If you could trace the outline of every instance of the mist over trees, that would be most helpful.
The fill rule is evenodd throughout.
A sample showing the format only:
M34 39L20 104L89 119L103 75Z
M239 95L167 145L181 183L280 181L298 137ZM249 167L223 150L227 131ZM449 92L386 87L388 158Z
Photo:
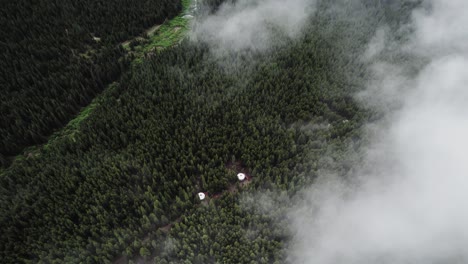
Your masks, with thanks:
M282 45L274 45L266 52L253 49L225 50L221 57L212 52L210 43L186 39L176 47L146 56L143 62L121 75L128 62L122 58L123 52L117 44L180 10L180 4L158 1L133 4L123 1L129 8L122 11L115 3L59 2L40 6L44 12L61 15L43 22L62 25L59 33L56 26L43 26L51 34L44 34L35 26L29 39L37 41L30 50L38 53L45 52L43 65L11 39L4 54L9 88L2 98L2 155L12 155L27 145L43 142L52 129L58 127L106 85L120 76L119 82L85 120L81 122L76 133L61 137L29 157L16 161L0 175L0 256L4 263L102 263L139 261L149 263L285 263L291 234L285 216L292 197L305 186L313 182L321 169L345 175L353 164L338 161L357 154L362 140L359 130L365 121L376 116L373 112L361 107L352 97L368 79L367 62L360 59L369 41L382 24L396 25L409 17L414 1L404 1L398 5L364 1L317 1L314 14L306 20L302 32L292 37L278 33L277 38ZM251 205L258 202L256 193L265 193L284 201L267 212ZM253 178L243 187L237 181L236 174L241 168ZM32 66L14 74L12 56L22 54L15 63ZM79 3L89 11L72 16L81 23L70 18ZM22 10L26 12L31 6L10 5L8 10ZM195 195L202 191L208 194L208 201L200 202ZM90 46L95 52L90 57L77 55L87 51ZM17 19L11 19L11 27L19 29ZM211 0L214 13L219 2ZM106 13L112 20L104 19L98 14ZM45 17L23 22L33 24ZM356 145L356 150L349 150L348 145ZM57 73L45 79L47 72ZM93 40L93 36L102 38L100 42ZM58 49L63 56L54 57Z
M394 23L397 27L383 27L376 32L362 58L372 63L369 69L372 77L357 97L361 103L379 113L381 117L366 124L366 143L362 160L354 164L355 170L348 175L346 182L341 178L323 174L304 192L303 199L291 211L292 227L295 234L289 256L292 263L350 264L397 263L466 263L468 259L468 227L464 224L468 218L468 199L466 190L468 170L464 149L467 144L465 135L468 131L467 118L468 49L465 44L468 40L468 28L456 26L468 23L466 13L468 2L429 0L411 12L411 19L406 23Z

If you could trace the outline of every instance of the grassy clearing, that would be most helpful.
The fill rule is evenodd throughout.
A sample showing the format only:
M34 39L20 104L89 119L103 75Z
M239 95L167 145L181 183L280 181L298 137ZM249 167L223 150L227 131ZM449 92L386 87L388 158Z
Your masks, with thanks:
M40 155L40 149L47 149L58 140L68 137L74 141L74 135L79 131L79 127L83 120L85 120L99 104L107 94L113 90L119 83L115 82L106 87L103 93L96 97L90 104L83 108L75 118L68 122L66 126L59 130L53 133L45 144L32 146L25 148L22 153L15 157L13 162L18 162L27 159L36 157ZM0 174L2 174L5 170L0 167Z
M170 47L177 44L180 40L181 41L188 29L188 19L183 18L179 16L165 24L163 24L158 31L158 34L154 35L150 40L149 44L143 47L143 52L149 52L157 50L157 48L162 48L162 49Z
M178 16L168 21L161 25L156 25L147 30L146 34L151 35L148 43L134 47L137 55L134 63L138 63L142 58L144 54L150 52L174 46L182 40L189 28L189 19L183 18L183 17L190 9L191 0L182 0L183 10ZM99 104L102 99L118 84L115 82L105 88L104 92L96 97L89 105L83 108L77 116L68 123L65 127L51 135L48 142L43 146L46 148L56 140L66 136L71 137L74 141L74 134L79 131L79 127L82 121L88 117ZM26 153L33 151L41 146L39 146L30 148ZM126 48L129 48L129 43L126 42ZM141 40L141 37L136 38Z
M93 111L99 104L107 94L113 90L118 84L117 82L114 82L107 87L106 87L103 93L99 95L88 105L81 110L77 116L73 119L63 128L50 136L49 141L43 147L48 148L54 141L66 136L71 137L72 140L74 140L74 134L79 131L79 127L83 120L85 120Z
M161 25L156 25L144 32L149 36L149 39L138 37L134 39L139 41L138 45L134 47L134 51L131 52L136 55L132 64L137 64L141 62L143 57L147 53L160 51L178 44L184 37L189 28L190 19L182 18L190 11L191 0L182 0L183 10L177 17L167 21ZM68 137L75 141L74 136L79 130L80 125L93 111L106 96L118 84L114 82L104 89L102 93L92 100L90 104L82 109L78 115L73 119L63 128L51 135L46 144L28 147L20 154L15 157L13 162L20 161L26 159L33 158L39 155L42 148L47 149L57 140ZM130 52L130 41L126 41L121 45ZM84 57L90 57L89 53L79 54ZM4 173L4 169L0 168L0 174Z
M183 10L180 14L172 19L167 21L161 25L159 27L153 34L149 34L149 39L145 41L140 45L136 46L134 49L136 56L135 62L140 62L144 54L151 52L158 52L162 50L173 46L178 44L185 36L189 28L190 19L183 17L190 11L191 0L182 0ZM127 45L126 49L130 49L129 45Z

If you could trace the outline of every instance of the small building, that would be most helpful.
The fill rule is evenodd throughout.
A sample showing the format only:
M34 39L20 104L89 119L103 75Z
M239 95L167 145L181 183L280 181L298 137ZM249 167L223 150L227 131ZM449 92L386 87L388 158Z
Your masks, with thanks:
M240 180L238 181L242 181L246 179L246 175L243 173L238 173L237 176L237 178Z
M199 192L198 195L198 196L201 201L205 199L206 197L206 196L203 192Z

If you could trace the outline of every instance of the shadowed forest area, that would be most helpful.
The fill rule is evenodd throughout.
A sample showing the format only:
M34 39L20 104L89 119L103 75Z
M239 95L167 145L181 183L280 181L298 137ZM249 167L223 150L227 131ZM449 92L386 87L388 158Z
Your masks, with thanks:
M8 163L8 157L18 154L26 147L46 142L48 137L52 132L66 124L82 107L87 105L107 85L116 80L128 65L130 60L124 57L125 53L118 44L138 35L148 28L178 14L182 8L181 1L127 1L123 0L109 1L22 1L5 1L0 13L0 30L1 82L2 92L0 96L1 103L0 116L0 163L5 167Z
M61 127L109 83L120 80L77 127L76 133L58 138L33 154L10 165L0 176L0 258L6 263L285 263L290 234L284 215L292 197L304 186L311 184L320 170L332 170L341 176L351 169L351 157L359 157L359 147L362 142L360 129L364 122L375 117L375 113L358 105L352 97L368 79L367 64L360 58L378 27L384 24L396 27L409 16L415 1L400 1L397 5L386 1L318 1L316 13L308 19L302 34L295 39L277 35L281 43L268 52L245 50L214 55L207 44L186 39L176 46L148 55L134 67L128 68L130 60L118 44L177 14L181 9L180 1L38 1L32 5L26 1L10 2L1 11L2 56L1 131L0 151L2 163L6 165L8 156L16 155L25 147L44 142L54 130ZM238 164L252 176L251 183L235 192L223 192L237 183L236 168L228 164ZM257 193L262 193L279 206L264 211ZM219 198L200 203L196 195L202 191L211 194L223 193ZM221 1L205 1L214 13Z

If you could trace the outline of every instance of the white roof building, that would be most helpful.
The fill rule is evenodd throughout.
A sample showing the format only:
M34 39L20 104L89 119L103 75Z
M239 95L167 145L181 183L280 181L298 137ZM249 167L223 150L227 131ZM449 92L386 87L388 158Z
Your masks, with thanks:
M203 192L198 193L198 196L200 200L204 200L206 196L205 195Z
M245 180L246 176L244 173L239 173L238 172L237 177L239 180L240 181L241 181Z

